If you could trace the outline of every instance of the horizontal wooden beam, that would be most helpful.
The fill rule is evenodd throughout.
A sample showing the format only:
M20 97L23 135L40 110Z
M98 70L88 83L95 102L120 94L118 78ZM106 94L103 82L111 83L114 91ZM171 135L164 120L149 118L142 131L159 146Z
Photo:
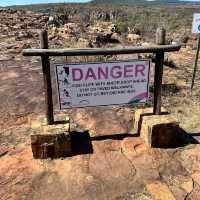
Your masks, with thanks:
M24 49L22 53L23 53L24 56L85 56L104 55L110 55L125 54L144 53L150 53L167 52L171 52L180 50L181 46L182 45L154 45L156 46L144 47L139 47L123 48L103 49L99 48L79 49Z

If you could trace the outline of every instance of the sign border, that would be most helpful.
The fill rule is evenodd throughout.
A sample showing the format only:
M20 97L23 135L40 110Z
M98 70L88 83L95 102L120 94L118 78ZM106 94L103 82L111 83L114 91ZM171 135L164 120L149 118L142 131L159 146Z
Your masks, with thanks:
M149 101L149 87L150 75L151 61L148 59L140 59L142 60L135 59L132 59L128 60L122 60L110 61L106 61L100 62L102 61L96 62L84 62L80 63L72 62L68 63L70 62L57 63L59 62L52 63L54 67L54 71L56 78L56 84L58 100L59 108L61 110L65 110L74 108L78 108L95 107L103 107L107 106L126 105L147 105ZM148 74L147 91L148 95L147 96L147 101L144 103L137 103L131 104L127 103L121 104L112 104L106 105L82 106L72 107L74 106L67 108L63 108L61 107L60 98L59 87L58 74L57 67L63 64L67 65L67 64L71 65L75 65L92 64L109 63L127 62L132 62L134 61L144 61L148 62Z

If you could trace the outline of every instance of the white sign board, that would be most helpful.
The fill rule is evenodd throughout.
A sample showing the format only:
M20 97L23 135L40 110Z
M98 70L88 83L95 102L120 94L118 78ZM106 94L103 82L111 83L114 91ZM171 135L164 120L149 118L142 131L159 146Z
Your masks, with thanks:
M105 62L101 63L73 64L69 64L63 63L59 64L55 64L56 73L60 106L61 109L69 108L74 107L80 107L123 104L146 103L148 99L149 94L148 90L149 80L149 61L139 60L140 61Z
M200 33L200 13L194 13L193 17L192 32L193 33Z

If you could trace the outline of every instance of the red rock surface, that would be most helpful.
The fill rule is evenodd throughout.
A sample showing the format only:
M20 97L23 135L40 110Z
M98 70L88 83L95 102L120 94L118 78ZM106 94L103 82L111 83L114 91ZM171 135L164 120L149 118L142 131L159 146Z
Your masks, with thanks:
M182 127L194 138L185 137L185 145L172 149L149 149L137 138L127 134L131 127L135 108L118 106L67 110L63 112L71 117L73 130L89 130L91 140L86 137L83 141L75 137L75 155L69 158L53 160L33 160L30 145L30 134L34 131L30 127L28 122L37 115L44 113L44 100L41 64L39 58L25 58L20 54L22 49L28 47L39 47L38 32L41 26L45 24L45 16L26 12L5 15L0 13L2 37L0 41L0 111L0 200L39 200L72 200L76 199L91 200L97 199L102 200L107 199L112 200L155 200L159 199L199 200L200 192L200 167L199 144L194 144L199 141L199 122L200 110L198 78L192 96L188 88L191 75L191 68L194 51L190 46L177 53L168 55L177 63L178 68L172 69L165 67L163 85L163 106L168 108L180 121ZM16 36L20 35L22 27L14 27L14 18L18 24L22 16L26 18L29 28L33 33L33 37L20 40L16 40ZM56 103L57 99L55 85L53 84L54 103L56 113L60 112ZM41 19L41 24L29 23L31 17ZM118 59L132 58L132 56L119 56ZM153 76L153 67L151 67L151 81ZM70 41L64 40L67 45L71 44ZM86 60L86 58L78 58L78 60ZM11 26L6 26L8 20ZM200 77L199 70L196 77Z

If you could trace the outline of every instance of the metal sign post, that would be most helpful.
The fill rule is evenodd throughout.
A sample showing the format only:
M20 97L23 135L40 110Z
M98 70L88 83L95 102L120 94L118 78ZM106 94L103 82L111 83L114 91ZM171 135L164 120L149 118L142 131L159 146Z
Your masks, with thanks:
M194 13L193 17L192 32L193 33L199 34L198 35L198 41L197 48L196 52L195 59L193 67L192 77L191 88L191 92L193 88L196 75L196 73L198 61L200 46L200 13Z
M198 37L197 52L196 50L195 61L193 67L192 78L191 87L191 91L193 89L194 83L195 80L197 67L199 54L200 46L200 33L198 36Z

